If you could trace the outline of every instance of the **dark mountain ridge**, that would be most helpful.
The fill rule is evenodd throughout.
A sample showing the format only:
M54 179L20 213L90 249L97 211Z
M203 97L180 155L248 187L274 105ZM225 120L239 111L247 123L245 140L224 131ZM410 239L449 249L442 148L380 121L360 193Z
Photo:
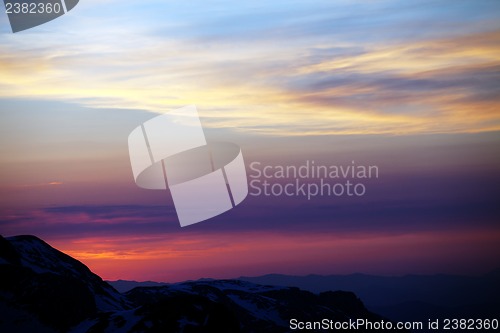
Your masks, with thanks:
M325 318L339 323L359 318L374 321L387 320L367 310L353 292L329 291L317 294L297 288L268 286L237 280L203 280L151 287L137 287L122 295L80 262L57 250L34 236L19 236L4 238L0 236L0 328L0 332L71 332L75 333L122 332L259 332L290 332L290 319L296 318L302 321L320 321ZM357 332L370 332L360 328Z
M29 317L30 326L47 326L60 331L64 331L83 320L100 312L122 310L129 308L131 303L122 295L98 276L94 274L82 263L51 247L46 243L33 236L14 236L6 239L0 236L0 275L2 279L0 286L2 308L9 308L21 318ZM4 323L4 317L0 325Z
M448 275L444 274L428 275L382 276L367 275L358 273L347 275L318 275L296 276L272 274L256 277L240 277L241 280L257 283L275 285L293 286L316 293L333 289L354 291L369 306L384 306L400 302L415 301L429 302L441 306L456 306L487 302L493 299L500 299L500 281L495 272L476 277L472 276Z
M361 274L320 276L322 275L293 276L273 274L256 277L241 277L240 280L256 283L280 286L293 286L316 293L328 290L348 290L353 292L362 299L368 309L397 321L417 320L425 321L429 319L460 318L497 318L500 311L500 270L496 270L482 276L466 276L439 274L435 275L409 275L398 277L377 276Z

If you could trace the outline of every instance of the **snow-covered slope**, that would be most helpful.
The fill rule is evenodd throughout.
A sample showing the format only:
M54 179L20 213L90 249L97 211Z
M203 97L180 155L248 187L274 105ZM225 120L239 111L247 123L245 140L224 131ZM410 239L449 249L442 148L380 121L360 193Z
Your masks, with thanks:
M6 239L20 256L20 265L38 274L48 273L77 279L81 281L85 281L86 285L92 293L95 299L97 309L100 311L115 311L125 309L129 307L128 301L110 285L102 280L99 276L93 273L83 264L79 261L57 250L38 238L33 236L15 236Z
M119 293L80 262L53 248L38 238L31 236L17 236L8 238L0 238L0 332L44 332L101 333L164 332L240 332L244 333L257 332L261 333L290 332L289 322L293 317L305 321L317 321L326 318L336 321L362 318L374 321L383 319L367 310L353 293L340 291L317 294L293 288L260 285L240 280L202 280L152 287L137 287L124 294Z
M33 236L16 236L7 238L0 237L0 303L4 306L11 308L11 312L36 318L45 326L53 327L63 331L85 319L100 312L111 311L122 311L130 308L130 302L121 294L95 274L90 271L84 264L53 248L43 241ZM2 327L0 322L0 332Z
M149 325L162 328L167 332L181 332L185 330L216 332L222 331L233 332L290 332L289 321L293 318L299 318L303 321L316 321L326 318L339 321L345 321L351 319L362 318L381 321L381 317L367 311L360 300L353 293L340 291L315 294L295 288L280 287L260 285L240 280L200 280L167 285L158 287L138 287L133 289L125 294L129 299L143 306L134 313L141 314L143 318L135 322L134 330L129 332L139 332ZM158 309L164 310L164 315L158 317ZM232 329L226 329L233 324Z

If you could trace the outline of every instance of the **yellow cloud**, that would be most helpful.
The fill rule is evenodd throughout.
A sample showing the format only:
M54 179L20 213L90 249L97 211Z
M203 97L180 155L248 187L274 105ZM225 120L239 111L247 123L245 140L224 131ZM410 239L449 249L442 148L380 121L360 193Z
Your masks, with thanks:
M191 103L197 104L210 127L232 127L247 131L276 135L354 134L392 134L432 132L471 132L499 130L500 109L498 100L472 101L470 88L459 89L411 91L407 94L380 87L377 83L378 75L391 75L403 79L434 80L461 70L500 65L500 31L444 40L432 40L391 46L368 45L364 53L351 55L311 64L303 59L304 51L292 43L285 49L264 42L257 45L255 51L239 50L227 44L213 49L202 49L193 44L145 37L132 43L114 44L111 40L100 40L99 44L63 47L53 52L49 50L20 51L11 45L2 47L0 59L0 97L69 100L93 107L136 108L160 113ZM313 82L318 77L334 78L343 73L362 75L374 81L347 83L314 91L290 87L291 83L302 78ZM358 102L358 96L371 95L366 103ZM409 106L419 112L404 112ZM333 40L331 45L322 44L321 48L336 46ZM110 43L103 49L104 41Z

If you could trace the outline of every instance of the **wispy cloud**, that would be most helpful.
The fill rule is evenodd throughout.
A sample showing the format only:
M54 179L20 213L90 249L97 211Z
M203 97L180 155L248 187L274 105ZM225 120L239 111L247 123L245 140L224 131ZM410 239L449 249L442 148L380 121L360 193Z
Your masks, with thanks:
M203 277L233 278L242 275L257 275L269 273L302 274L312 271L321 274L346 273L361 271L370 273L401 274L412 272L427 273L445 262L451 271L465 273L469 267L462 262L464 249L468 248L466 258L481 258L476 264L480 267L494 268L498 261L492 256L483 254L498 251L498 231L462 231L454 230L437 233L420 232L408 234L382 234L374 235L361 233L338 235L331 233L310 232L302 235L296 234L254 233L243 232L235 233L219 233L210 235L192 234L140 237L101 237L75 239L67 241L56 241L52 243L71 255L81 260L106 279L126 279L166 281L170 282Z
M45 183L26 184L16 185L12 186L13 188L17 187L22 188L29 188L38 187L57 186L62 185L65 183L58 181L53 181Z
M463 272L497 265L498 241L498 153L498 132L470 134L500 130L500 3L496 1L245 1L112 1L84 0L69 15L16 35L9 31L5 15L0 15L0 150L2 157L0 229L3 235L32 233L85 262L105 278L176 280L206 276L229 277L279 272L290 274L372 272L394 273L439 271L444 262ZM208 222L181 229L167 194L137 189L129 168L126 140L129 131L152 116L144 111L160 113L191 103L198 104L207 134L224 136L223 128L233 128L232 137L241 141L247 163L253 160L298 164L309 158L338 164L340 160L364 160L381 165L381 182L369 187L370 194L356 202L326 196L313 202L300 198L248 197L239 207ZM329 134L364 134L346 138Z
M316 216L288 208L286 216L280 216L287 224L273 221L272 216L263 223L251 215L254 226L243 219L231 219L222 229L215 221L207 222L209 227L193 228L180 232L176 221L166 221L165 217L174 213L162 207L132 206L106 206L96 207L72 206L53 208L21 213L10 210L2 212L2 231L6 228L5 220L10 218L10 223L23 224L36 234L47 233L44 239L57 248L82 261L106 279L120 279L151 280L172 282L203 277L231 278L243 275L257 275L270 273L303 274L312 272L322 274L361 272L391 274L439 272L444 262L448 271L470 274L472 269L485 270L493 269L498 263L497 258L499 233L498 228L479 225L436 229L432 227L417 228L408 225L409 219L429 218L435 224L446 215L446 208L396 207L391 228L383 227L379 221L367 220L374 228L358 228L346 226L351 223L356 224L352 219L352 210L367 210L362 206L330 209L316 206L315 211L323 215L323 226L317 223ZM364 219L388 208L373 206L357 218ZM294 218L301 220L308 218L305 228L300 228ZM469 218L463 209L456 214ZM333 211L337 213L333 222L330 217ZM333 226L345 223L345 229ZM420 210L420 217L413 214ZM271 224L281 225L275 229ZM386 218L391 218L390 214L385 213ZM481 215L474 211L476 218ZM272 212L266 210L266 216Z
M234 127L258 133L282 135L328 134L462 132L492 131L500 129L498 92L499 72L499 27L495 20L494 3L452 5L438 2L433 6L403 5L392 1L360 5L319 1L315 4L294 2L285 7L271 4L240 5L200 3L196 11L182 5L151 3L140 9L131 2L89 3L49 30L37 30L14 36L3 34L0 61L0 97L37 98L74 101L92 107L136 108L161 113L192 102L200 105L210 127Z

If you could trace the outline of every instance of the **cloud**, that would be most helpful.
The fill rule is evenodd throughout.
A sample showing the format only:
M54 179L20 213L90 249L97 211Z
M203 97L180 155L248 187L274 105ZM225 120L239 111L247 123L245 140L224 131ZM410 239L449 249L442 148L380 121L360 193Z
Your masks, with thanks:
M176 234L165 237L161 235L154 236L124 237L117 236L95 237L55 241L50 244L81 260L106 279L128 279L166 281L171 282L204 277L231 278L243 275L252 276L271 273L297 274L303 275L312 273L324 274L361 272L383 274L397 274L441 272L444 262L450 271L471 274L492 269L498 262L494 255L498 250L499 231L476 230L472 231L449 230L435 233L421 232L405 234L337 234L312 231L306 234L286 234L250 232L240 232L209 234ZM476 258L471 266L470 258Z
M236 209L225 213L212 220L186 228L180 228L173 205L165 199L165 206L131 205L76 205L29 209L10 208L0 212L0 225L5 235L30 234L59 239L87 237L105 237L110 234L122 237L142 236L195 235L201 234L212 235L245 232L274 232L282 234L306 234L310 232L322 232L340 235L367 234L398 234L468 228L495 228L500 213L493 198L498 194L495 185L499 180L491 176L480 181L476 178L459 182L457 178L434 172L432 176L424 174L405 178L385 174L383 184L364 183L370 195L356 199L330 196L316 197L311 200L300 196L292 197L250 196ZM461 186L467 186L468 192L463 191ZM302 180L307 184L311 180ZM280 180L285 183L291 180Z
M68 15L43 26L14 35L7 28L5 16L0 21L0 99L2 123L2 197L9 208L0 211L0 227L3 235L26 233L38 235L97 269L105 278L180 279L211 275L228 277L274 272L292 273L332 273L333 267L340 267L337 273L378 268L386 273L415 272L415 264L440 266L463 259L463 249L473 249L464 265L469 267L481 257L491 261L498 248L498 156L491 153L498 147L498 132L435 136L427 134L500 131L499 81L500 77L498 1L423 2L381 1L372 2L332 1L215 2L115 1L85 0ZM364 200L354 202L330 197L308 202L300 198L248 198L239 208L188 229L181 229L169 198L135 189L129 168L125 139L131 129L152 116L141 110L160 113L191 103L198 104L207 133L224 136L221 129L231 128L253 158L284 162L320 156L330 162L359 156L384 164L383 179ZM63 182L62 186L37 185ZM333 134L363 134L348 137ZM152 202L161 206L140 205Z
M65 100L97 108L135 108L160 113L191 103L198 104L206 119L206 126L215 128L232 127L245 131L268 135L384 134L493 131L499 129L497 90L499 58L499 26L494 24L494 3L464 3L462 7L439 2L432 6L388 2L361 4L318 2L314 5L292 4L199 4L203 10L195 11L187 5L150 3L140 8L132 2L87 3L69 19L58 20L51 30L34 30L21 35L1 35L0 78L0 97ZM39 38L42 34L53 38Z
M325 274L358 272L392 274L435 272L446 262L446 267L468 274L477 272L475 268L486 271L497 264L499 231L495 219L491 224L459 225L457 218L480 221L483 207L459 209L441 205L401 204L383 205L327 205L313 209L273 206L243 210L243 216L236 214L222 216L218 221L207 221L192 228L180 230L176 222L167 219L174 212L164 207L132 206L79 206L57 207L31 211L2 211L1 232L10 230L14 224L18 232L39 235L50 244L89 265L92 270L107 279L128 279L166 281L170 282L205 277L231 278L243 275L255 275L271 273L300 274ZM442 219L453 220L454 228L442 223ZM418 228L414 220L428 221ZM460 254L467 248L466 260ZM257 212L261 212L266 218L262 218ZM431 224L440 224L439 229Z
M28 184L24 184L15 186L12 187L30 188L37 187L56 186L62 185L65 183L58 181L50 181L52 182L44 183Z

